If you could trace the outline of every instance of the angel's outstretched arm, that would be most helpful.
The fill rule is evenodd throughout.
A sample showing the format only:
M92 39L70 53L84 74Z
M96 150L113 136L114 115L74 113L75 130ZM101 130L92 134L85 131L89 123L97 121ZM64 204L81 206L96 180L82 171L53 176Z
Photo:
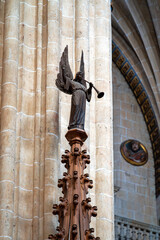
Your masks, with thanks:
M89 86L89 87L86 92L86 97L88 102L92 101L91 100L92 93L92 89L93 85L90 81Z

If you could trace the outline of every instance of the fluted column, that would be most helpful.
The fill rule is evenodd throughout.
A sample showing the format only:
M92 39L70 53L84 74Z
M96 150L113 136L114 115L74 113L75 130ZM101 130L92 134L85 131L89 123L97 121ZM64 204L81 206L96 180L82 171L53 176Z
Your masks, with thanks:
M19 46L18 50L19 56L18 79L17 94L17 115L16 122L17 126L16 133L16 153L15 176L15 200L14 209L15 213L14 220L14 230L13 239L19 239L24 238L24 231L25 233L25 239L32 239L33 231L32 232L33 220L33 210L34 180L34 160L35 148L34 150L35 142L35 109L36 99L35 95L36 79L36 69L37 65L36 58L37 53L36 48L37 19L37 4L35 0L31 2L20 2L20 12L19 35Z
M0 38L0 118L1 116L1 92L2 78L2 74L3 58L3 49L4 43L3 45L4 33L4 12L5 2L1 1L0 4L0 27L1 31ZM1 125L1 120L0 123Z
M18 38L19 26L18 28L19 20L19 0L9 0L5 5L4 37L3 54L3 67L2 80L1 95L2 99L1 108L1 117L0 154L0 194L0 217L1 221L0 232L0 238L11 239L12 237L13 229L14 203L14 194L15 176L16 144L16 125L17 103L17 86L18 54Z
M75 63L76 65L75 72L78 72L80 67L80 61L82 50L84 54L85 74L85 79L93 83L94 85L95 79L95 52L94 23L94 14L95 10L94 5L94 0L87 1L83 0L76 0L75 3ZM85 131L89 134L89 138L86 142L84 147L90 152L92 160L89 169L90 175L95 184L95 167L96 163L95 150L95 96L95 92L93 88L92 93L92 98L90 103L86 102L85 126ZM92 204L96 204L95 199L95 187L89 193L92 199ZM93 219L91 225L95 228L96 219ZM86 87L89 87L88 83ZM95 230L96 232L96 227Z
M46 118L45 114L46 94L46 68L47 36L46 31L47 33L47 9L48 5L46 0L39 0L37 6L37 29L35 36L36 58L36 70L35 93L35 129L34 148L34 152L33 175L33 212L32 239L35 240L40 239L38 240L43 240L44 228L43 229L44 219L44 194L45 190L44 181L44 173L45 165L44 161L45 155L44 157L45 147L45 122Z
M83 50L84 55L85 73L85 79L88 79L89 77L89 73L88 69L89 65L89 1L83 0L76 0L75 3L75 65L75 72L76 74L79 70L80 72L80 62L82 50ZM85 124L85 130L88 131L89 129L89 123L90 117L89 110L89 106L88 101L86 105ZM87 87L89 87L88 84Z
M59 171L58 165L59 161L58 156L59 129L58 122L59 124L59 93L57 88L55 84L55 80L58 72L60 41L60 21L59 23L60 15L60 1L55 0L51 0L46 2L47 6L46 12L42 16L46 16L47 26L46 33L43 35L46 35L46 45L47 49L46 62L47 73L46 80L46 95L45 97L46 101L45 105L46 107L45 112L46 116L45 125L45 161L43 166L44 172L44 204L44 222L42 225L44 231L42 239L47 239L50 232L55 230L57 223L57 219L52 217L52 204L57 201L58 196L57 191L58 170Z
M75 3L75 61L76 65L75 68L75 72L78 72L80 69L80 62L82 50L83 50L84 54L85 68L85 74L86 80L88 77L88 53L89 35L89 24L88 20L89 8L89 2L84 0L76 0Z
M110 1L100 0L95 0L95 71L96 87L104 90L105 96L101 99L96 99L96 109L95 113L96 117L96 162L97 160L96 169L96 205L99 206L97 220L97 235L102 239L113 239L113 185L113 141L112 134L113 130L112 121L112 88L111 69L110 65L111 61L111 36L110 5Z
M90 177L93 181L94 186L95 186L96 168L96 144L95 117L95 100L97 97L97 95L93 88L92 91L92 98L90 103L89 104L89 147L90 155L92 160L90 166L89 165L90 171L89 170ZM89 41L88 45L89 49L89 58L88 63L89 71L89 75L87 80L91 82L95 85L95 11L94 0L89 0L89 10L88 8L89 14L88 22L89 26L88 25L89 33ZM96 187L92 188L89 194L92 200L92 204L96 206L95 188ZM95 236L96 234L96 218L93 218L91 222L91 227L95 228ZM98 209L101 207L97 205Z
M75 1L73 0L60 0L60 30L61 28L60 35L60 41L59 56L58 65L62 52L63 52L66 45L68 45L68 54L70 66L74 77L75 71L75 60L74 62L75 56L75 11L74 13L75 7ZM67 148L68 148L68 143L67 143L65 138L64 137L64 133L67 129L69 124L70 111L71 101L71 96L62 92L59 92L59 148L59 160L63 151ZM64 171L64 167L59 163L59 169L60 169L59 173ZM60 178L60 173L59 176Z

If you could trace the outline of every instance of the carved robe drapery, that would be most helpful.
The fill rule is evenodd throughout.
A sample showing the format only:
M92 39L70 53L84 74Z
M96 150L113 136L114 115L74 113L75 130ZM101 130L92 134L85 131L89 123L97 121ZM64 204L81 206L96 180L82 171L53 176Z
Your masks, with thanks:
M88 103L91 99L91 95L90 88L89 89L85 88L82 84L74 80L70 80L68 77L66 80L66 83L64 87L72 93L71 106L70 118L69 125L68 129L78 128L80 129L84 129L85 116L86 102L87 99Z

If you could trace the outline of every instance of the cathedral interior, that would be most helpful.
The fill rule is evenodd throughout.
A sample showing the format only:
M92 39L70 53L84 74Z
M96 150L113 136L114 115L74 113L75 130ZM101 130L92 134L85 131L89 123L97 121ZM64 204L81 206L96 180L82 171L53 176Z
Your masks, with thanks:
M160 1L120 1L113 2L112 21L112 61L113 87L114 135L114 156L115 186L118 187L115 196L115 213L117 220L119 215L127 218L126 223L132 219L142 223L146 223L150 225L159 225L159 151L159 118L159 99L160 95L159 80L160 75L159 60L160 62L159 53L160 42L159 35L160 20L159 16L160 6ZM148 162L141 166L135 166L127 163L119 153L119 144L128 139L137 139L145 145L148 151Z
M90 165L87 170L93 182L93 189L89 191L89 196L92 200L92 205L96 205L98 209L96 218L92 218L91 225L101 240L160 240L160 89L160 0L16 0L0 0L0 240L47 240L50 233L55 234L59 219L51 213L53 204L58 203L61 192L57 185L65 170L61 162L61 155L70 147L65 137L69 121L71 97L60 91L56 86L55 82L59 69L59 63L64 48L68 45L69 62L74 75L79 71L80 60L82 49L84 54L85 70L85 79L93 83L96 88L105 93L103 98L99 99L95 91L92 92L92 101L86 104L85 130L88 137L83 147L90 155Z

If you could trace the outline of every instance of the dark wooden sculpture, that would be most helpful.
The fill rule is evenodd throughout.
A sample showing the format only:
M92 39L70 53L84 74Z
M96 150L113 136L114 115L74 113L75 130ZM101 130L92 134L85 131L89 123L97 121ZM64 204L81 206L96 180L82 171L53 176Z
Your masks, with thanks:
M88 155L86 150L81 149L83 143L87 138L86 132L80 129L72 129L67 132L66 137L69 142L71 146L71 151L66 150L64 155L62 155L62 160L60 161L64 164L67 171L63 173L63 178L58 180L58 187L62 189L63 197L59 197L60 203L59 205L55 204L53 206L53 214L58 216L59 221L59 225L56 229L58 233L54 235L49 235L49 239L56 240L100 240L100 238L95 238L93 234L94 230L93 228L88 228L91 221L91 217L97 217L97 207L90 204L91 198L87 197L88 189L93 187L93 181L89 179L89 174L84 174L84 170L90 162L90 156Z
M73 81L73 76L69 65L68 58L68 49L67 45L62 55L59 68L59 72L57 76L56 84L59 89L65 93L72 94L71 107L70 119L68 128L69 130L66 135L66 139L67 139L71 147L71 151L66 150L64 155L62 155L62 160L60 161L64 164L67 171L63 173L63 178L58 180L58 187L62 189L63 197L59 197L60 203L59 205L55 204L53 206L53 214L58 216L59 221L59 225L57 228L57 234L49 236L49 239L56 240L99 240L99 238L95 238L93 234L94 229L89 227L91 221L91 217L97 217L97 207L90 204L91 200L90 198L86 196L89 188L93 188L93 181L89 179L89 174L84 174L84 170L90 162L90 157L84 149L83 152L81 148L83 143L88 137L84 129L85 114L86 102L91 100L92 87L96 90L99 98L103 97L104 93L99 91L90 83L84 79L84 70L83 51L81 57L80 72L76 73L76 77ZM88 89L86 87L86 81L90 85Z
M99 91L94 87L92 83L85 80L84 62L83 57L83 51L82 53L80 66L80 70L76 75L75 79L73 79L73 75L68 61L68 46L66 46L62 55L61 60L59 66L59 72L57 76L56 83L57 87L63 92L72 95L71 105L70 118L68 129L72 129L76 128L85 130L84 129L85 115L86 103L86 99L89 103L90 102L92 93L92 87L95 89L97 93L99 98L103 97L104 93ZM86 82L89 83L89 87L87 90L86 83Z

